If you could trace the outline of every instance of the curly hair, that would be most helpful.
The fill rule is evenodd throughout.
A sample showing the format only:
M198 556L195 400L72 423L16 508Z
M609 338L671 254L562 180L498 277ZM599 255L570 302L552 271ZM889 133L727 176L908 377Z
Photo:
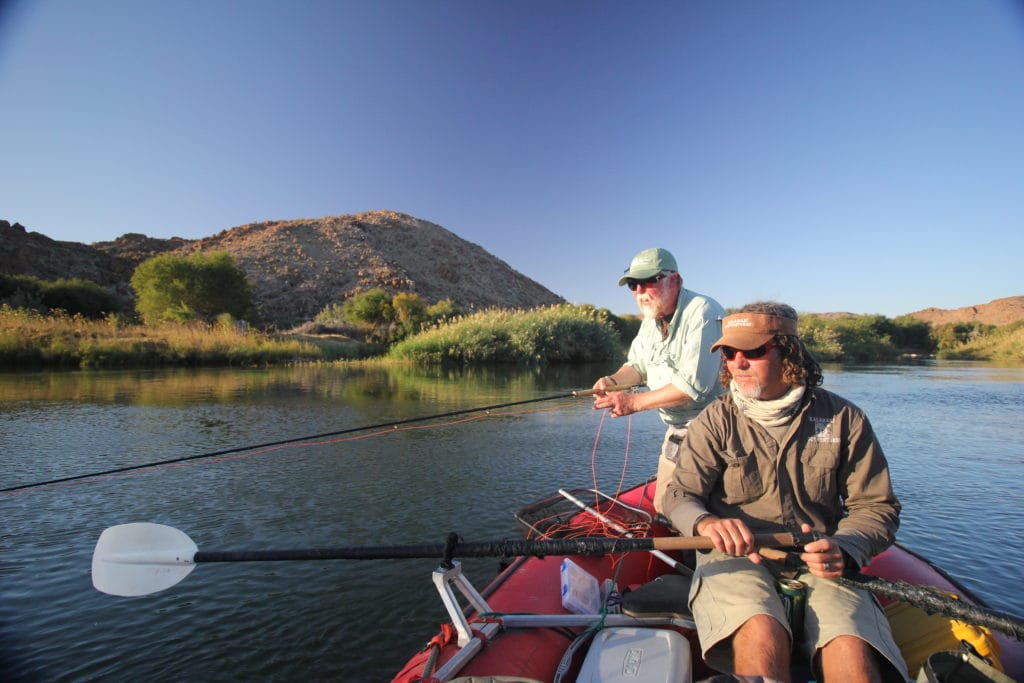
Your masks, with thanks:
M773 342L780 351L782 367L782 381L789 385L820 386L823 382L822 368L797 335L774 335ZM797 312L789 305L776 302L764 301L745 305L736 313L758 313L798 320ZM723 388L728 388L733 376L724 362L720 372L720 382Z

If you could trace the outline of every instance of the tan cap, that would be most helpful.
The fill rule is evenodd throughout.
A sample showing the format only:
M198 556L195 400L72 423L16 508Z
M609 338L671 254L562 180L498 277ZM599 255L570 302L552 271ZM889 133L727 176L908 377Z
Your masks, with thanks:
M723 318L722 327L723 333L721 338L712 345L711 350L713 351L722 346L727 346L741 350L748 350L757 348L769 341L776 335L797 335L797 323L793 319L779 316L757 313L736 313Z

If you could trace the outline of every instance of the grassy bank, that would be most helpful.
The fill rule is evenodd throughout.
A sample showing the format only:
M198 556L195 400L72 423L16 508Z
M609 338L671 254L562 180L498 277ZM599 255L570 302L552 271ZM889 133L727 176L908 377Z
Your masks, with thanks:
M22 309L5 307L0 308L0 366L10 368L34 368L43 367L80 368L212 365L254 366L302 360L320 360L326 357L324 349L311 343L293 339L279 339L266 334L229 325L172 324L157 326L122 324L115 318L94 320L60 314L45 315Z
M1010 364L1024 364L1024 320L1001 326L960 324L944 326L935 331L941 335L940 346L936 354L938 358L964 360L984 360Z

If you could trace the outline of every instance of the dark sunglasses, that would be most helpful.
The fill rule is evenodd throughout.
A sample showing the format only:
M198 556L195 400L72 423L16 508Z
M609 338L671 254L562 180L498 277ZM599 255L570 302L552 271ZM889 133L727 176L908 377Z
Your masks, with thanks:
M651 277L643 279L637 279L629 278L625 281L629 290L634 292L641 286L650 286L660 281L669 275L669 273L661 272Z
M737 353L742 353L745 358L749 360L762 358L770 350L776 346L771 342L768 342L758 347L750 350L737 349L727 346L719 347L725 359L730 361L734 360Z

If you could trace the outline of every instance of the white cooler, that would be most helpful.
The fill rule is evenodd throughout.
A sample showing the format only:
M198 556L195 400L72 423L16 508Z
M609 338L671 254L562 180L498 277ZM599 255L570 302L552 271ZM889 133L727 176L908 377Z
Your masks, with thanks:
M581 668L577 681L583 683L691 683L692 676L689 641L675 630L631 627L614 627L601 630L595 635Z

